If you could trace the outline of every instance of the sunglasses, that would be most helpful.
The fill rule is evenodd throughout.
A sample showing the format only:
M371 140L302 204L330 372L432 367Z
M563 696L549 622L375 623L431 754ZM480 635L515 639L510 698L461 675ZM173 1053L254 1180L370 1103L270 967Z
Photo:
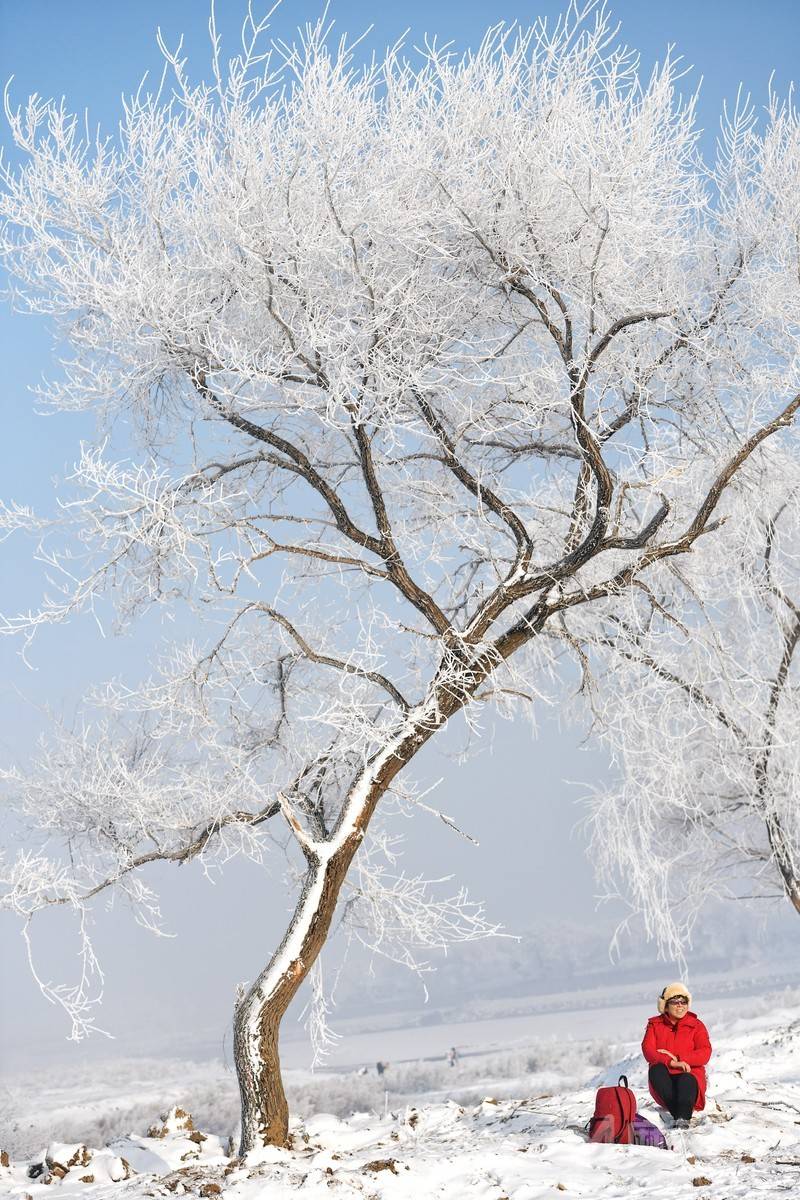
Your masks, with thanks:
M668 1005L677 1005L684 1006L688 1004L688 997L679 996L670 998L667 1002Z

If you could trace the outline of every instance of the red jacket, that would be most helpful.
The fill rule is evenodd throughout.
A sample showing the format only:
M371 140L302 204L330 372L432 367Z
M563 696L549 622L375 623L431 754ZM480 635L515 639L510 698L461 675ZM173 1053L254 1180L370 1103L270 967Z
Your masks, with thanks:
M693 1012L689 1012L675 1024L664 1013L649 1019L642 1044L643 1055L649 1064L664 1062L671 1074L681 1074L681 1068L671 1068L669 1055L657 1052L665 1049L692 1068L691 1072L698 1082L698 1093L694 1108L696 1112L705 1108L706 1080L705 1066L709 1061L712 1050L706 1027ZM664 1105L662 1100L651 1085L650 1090L655 1102Z

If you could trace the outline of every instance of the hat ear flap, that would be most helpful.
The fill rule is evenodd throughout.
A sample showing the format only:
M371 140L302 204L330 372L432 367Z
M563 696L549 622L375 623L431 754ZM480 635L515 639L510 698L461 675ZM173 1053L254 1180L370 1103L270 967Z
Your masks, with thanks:
M665 987L662 992L657 1001L657 1007L660 1014L664 1013L666 1005L665 1000L665 995L667 988Z

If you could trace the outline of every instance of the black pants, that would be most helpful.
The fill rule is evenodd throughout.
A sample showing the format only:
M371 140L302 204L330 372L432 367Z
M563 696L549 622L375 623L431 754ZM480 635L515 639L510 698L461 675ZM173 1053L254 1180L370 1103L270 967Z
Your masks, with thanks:
M674 1119L691 1119L694 1105L698 1092L698 1082L691 1073L671 1074L664 1063L657 1063L649 1067L649 1081L671 1114Z

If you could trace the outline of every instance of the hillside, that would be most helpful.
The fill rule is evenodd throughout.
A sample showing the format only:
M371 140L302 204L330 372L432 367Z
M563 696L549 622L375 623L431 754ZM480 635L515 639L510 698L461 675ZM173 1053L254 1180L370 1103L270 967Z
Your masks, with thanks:
M568 1043L547 1065L525 1056L523 1047L499 1056L464 1060L449 1077L446 1067L407 1069L405 1096L385 1096L386 1112L362 1111L344 1118L324 1111L326 1095L341 1109L348 1101L379 1100L381 1089L357 1076L320 1076L306 1082L306 1115L293 1118L292 1149L269 1149L242 1160L227 1155L232 1111L205 1114L218 1123L197 1132L180 1112L115 1140L104 1146L56 1143L0 1168L0 1196L81 1196L91 1200L179 1195L241 1200L290 1197L301 1188L304 1197L355 1196L381 1200L502 1200L538 1200L558 1192L578 1197L696 1197L732 1200L796 1190L800 1176L800 1004L755 1016L732 1016L723 1027L716 1023L708 1108L688 1134L673 1133L655 1110L646 1092L644 1066L635 1043L618 1048L614 1061L597 1071L603 1048L596 1046L594 1068L585 1043ZM671 1150L589 1145L581 1131L592 1110L594 1087L615 1080L621 1070L628 1074L642 1113L665 1128ZM73 1092L73 1125L97 1126L98 1106L90 1103L92 1079ZM450 1086L441 1100L431 1086L443 1078ZM187 1090L199 1093L200 1079L195 1078ZM296 1114L300 1082L294 1077ZM593 1078L569 1078L582 1070ZM118 1083L131 1089L131 1077Z

